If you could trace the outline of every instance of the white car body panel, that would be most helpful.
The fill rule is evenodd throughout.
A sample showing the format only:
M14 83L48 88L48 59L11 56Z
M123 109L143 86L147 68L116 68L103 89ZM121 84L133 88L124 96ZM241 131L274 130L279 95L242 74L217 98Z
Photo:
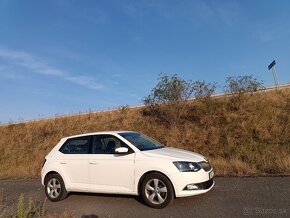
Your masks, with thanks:
M94 192L107 193L122 193L131 194L133 190L134 184L134 167L135 153L126 155L104 154L91 154L89 158L90 182L90 191Z
M67 190L80 191L89 191L89 188L87 184L89 184L89 170L88 159L90 155L88 154L84 154L80 155L76 154L65 155L58 151L58 154L54 157L56 157L55 161L58 166L59 171L61 171L65 178L67 185Z
M191 161L196 162L203 161L205 160L203 156L199 154L193 152L187 151L180 149L168 147L166 147L162 149L159 149L144 151L141 153L150 157L162 158L174 160L179 161L177 160L187 161Z

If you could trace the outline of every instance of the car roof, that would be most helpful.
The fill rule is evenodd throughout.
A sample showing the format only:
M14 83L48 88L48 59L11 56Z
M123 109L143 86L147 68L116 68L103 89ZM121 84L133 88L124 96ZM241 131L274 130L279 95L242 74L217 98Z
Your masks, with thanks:
M93 135L104 134L116 134L130 132L136 132L134 131L102 131L98 132L94 132L82 134L67 136L69 137L65 137L62 139L66 139L78 137Z

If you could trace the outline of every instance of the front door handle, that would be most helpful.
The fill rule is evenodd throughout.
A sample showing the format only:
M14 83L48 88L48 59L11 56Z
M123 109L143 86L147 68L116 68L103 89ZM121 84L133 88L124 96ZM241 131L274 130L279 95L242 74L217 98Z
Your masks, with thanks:
M96 161L89 161L90 164L98 164L100 162Z
M63 164L67 164L67 161L62 161L59 163Z

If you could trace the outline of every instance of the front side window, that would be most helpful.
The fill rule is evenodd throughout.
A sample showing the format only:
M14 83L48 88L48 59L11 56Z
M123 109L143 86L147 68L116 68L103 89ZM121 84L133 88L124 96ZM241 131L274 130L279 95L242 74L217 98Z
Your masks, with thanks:
M127 145L122 141L116 137L112 135L95 135L93 136L92 147L92 153L95 154L115 154L115 149L120 147L124 147L128 148L130 153L134 151Z
M142 151L162 148L165 146L160 143L150 138L149 137L136 132L127 132L123 133L118 133L140 150Z
M63 153L64 154L88 154L89 152L89 148L90 136L83 136L85 137L72 138L67 140L60 149L59 151Z

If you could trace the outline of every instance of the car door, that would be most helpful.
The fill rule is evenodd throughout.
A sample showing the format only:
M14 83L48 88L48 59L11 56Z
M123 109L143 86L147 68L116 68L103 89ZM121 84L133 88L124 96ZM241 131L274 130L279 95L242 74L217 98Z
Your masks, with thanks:
M115 136L108 134L96 135L92 137L92 154L90 154L89 162L90 184L90 189L92 192L107 193L132 193L134 186L134 162L135 154L133 150L121 140ZM125 154L116 154L114 149L118 147L126 147L130 150Z
M59 150L60 154L58 157L59 167L66 184L68 190L81 191L89 191L89 168L88 164L89 158L90 136L82 136L84 137L69 138Z

